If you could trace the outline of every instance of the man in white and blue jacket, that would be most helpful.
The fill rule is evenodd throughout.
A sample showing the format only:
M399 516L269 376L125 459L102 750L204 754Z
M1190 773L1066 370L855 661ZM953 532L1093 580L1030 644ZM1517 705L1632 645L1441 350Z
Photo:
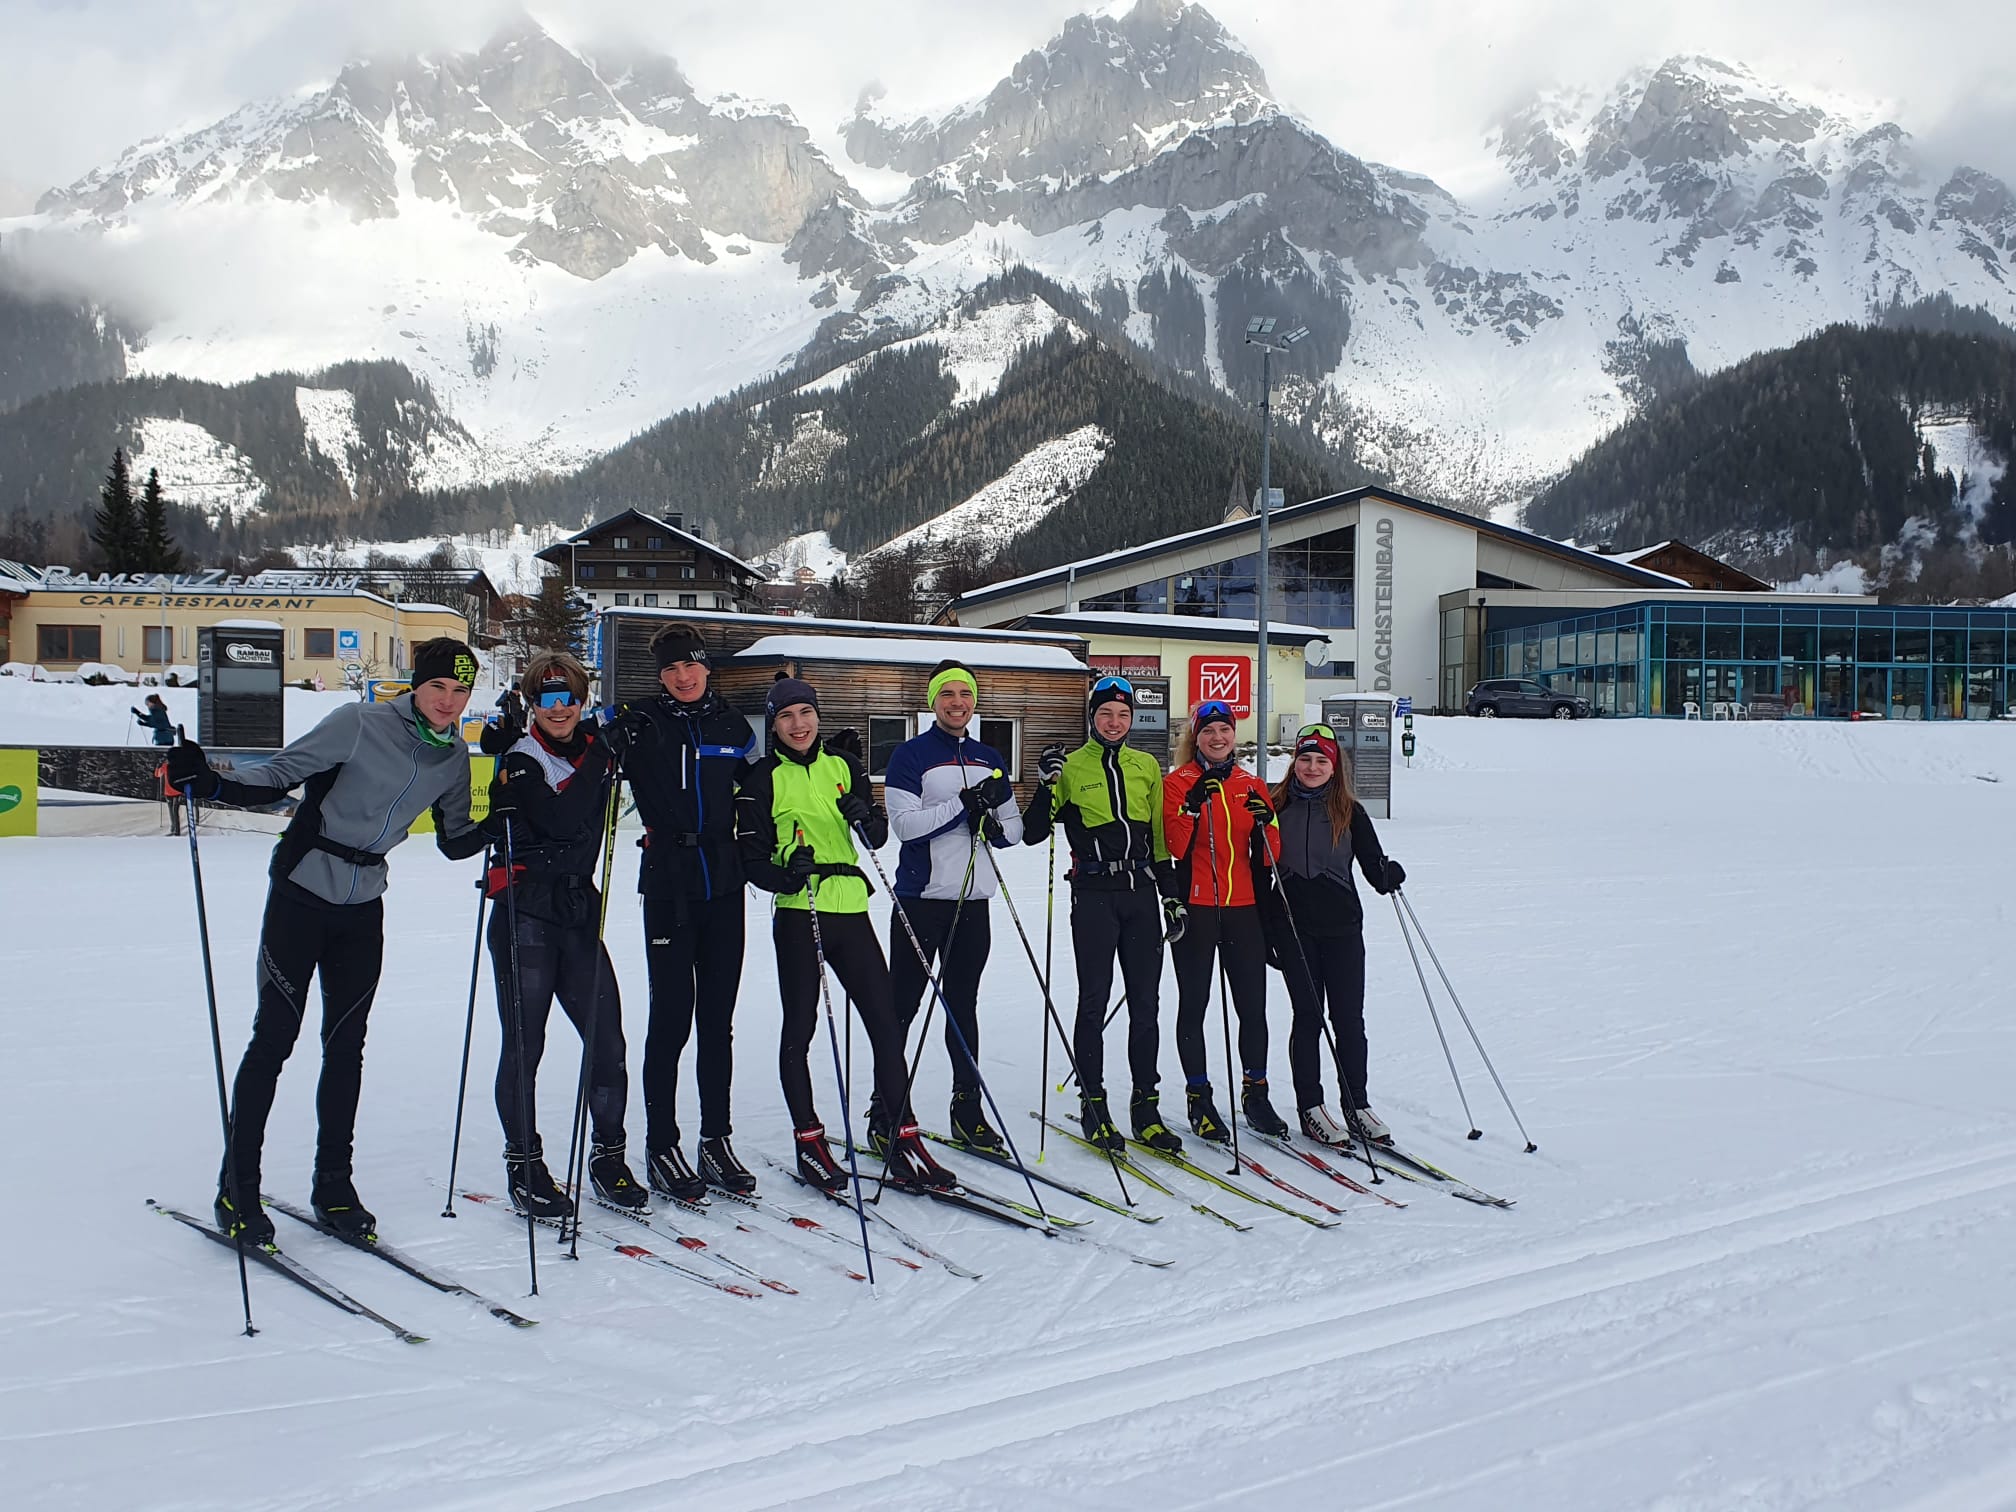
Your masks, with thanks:
M1002 849L1021 843L1023 825L1003 755L967 734L977 707L977 682L971 670L950 660L935 668L927 691L934 725L892 752L885 778L884 801L891 831L902 843L893 889L927 955L936 960L948 1012L946 1044L952 1067L951 1137L984 1152L1003 1153L1003 1141L984 1119L977 1064L979 1037L976 1009L979 983L991 946L988 899L998 890L995 868L978 850L983 842ZM906 1032L929 986L925 966L907 940L891 937L889 953L894 1004ZM892 919L892 936L901 935L901 923Z

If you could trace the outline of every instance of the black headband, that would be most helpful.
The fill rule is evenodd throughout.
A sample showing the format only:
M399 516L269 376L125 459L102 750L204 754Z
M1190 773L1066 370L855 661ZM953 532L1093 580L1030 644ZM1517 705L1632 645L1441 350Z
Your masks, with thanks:
M679 662L692 662L711 666L707 649L697 635L675 633L666 635L654 643L653 649L655 653L658 667L662 671Z

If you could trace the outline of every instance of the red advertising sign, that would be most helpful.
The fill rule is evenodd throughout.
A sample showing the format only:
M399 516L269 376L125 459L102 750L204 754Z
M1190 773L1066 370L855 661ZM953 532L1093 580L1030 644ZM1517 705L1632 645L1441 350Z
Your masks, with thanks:
M1237 718L1246 718L1252 716L1252 658L1248 656L1196 655L1190 658L1190 670L1188 707L1193 710L1199 702L1209 699L1220 699L1230 704Z

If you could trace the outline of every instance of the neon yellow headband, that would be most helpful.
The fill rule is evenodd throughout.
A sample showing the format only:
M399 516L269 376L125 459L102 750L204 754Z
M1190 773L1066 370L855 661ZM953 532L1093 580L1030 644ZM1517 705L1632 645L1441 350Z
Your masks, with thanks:
M931 679L928 687L927 704L934 706L937 698L947 685L958 683L965 685L977 700L977 685L972 672L960 667L952 667L939 673Z

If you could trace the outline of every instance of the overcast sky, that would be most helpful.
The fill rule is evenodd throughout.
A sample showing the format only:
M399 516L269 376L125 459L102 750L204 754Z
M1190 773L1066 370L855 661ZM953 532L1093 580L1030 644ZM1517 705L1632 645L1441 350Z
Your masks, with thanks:
M1432 175L1460 193L1480 182L1482 129L1511 100L1548 81L1606 90L1627 67L1682 51L1741 60L1766 77L1875 102L1917 136L1936 173L1963 159L2016 182L2016 8L2001 0L1705 0L1652 8L1525 0L1220 0L1207 6L1259 59L1277 95L1347 151ZM70 181L142 137L215 119L248 99L328 81L346 56L403 47L478 44L506 7L482 0L0 0L0 214L24 210L45 187ZM672 6L632 0L535 0L528 8L565 40L588 46L615 34L652 43L677 57L698 89L786 101L828 147L865 85L887 86L887 107L907 114L986 92L1025 50L1040 44L1087 0L690 0Z

